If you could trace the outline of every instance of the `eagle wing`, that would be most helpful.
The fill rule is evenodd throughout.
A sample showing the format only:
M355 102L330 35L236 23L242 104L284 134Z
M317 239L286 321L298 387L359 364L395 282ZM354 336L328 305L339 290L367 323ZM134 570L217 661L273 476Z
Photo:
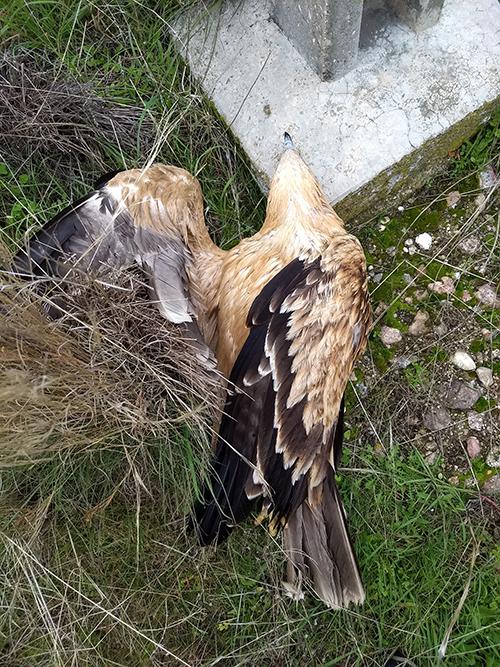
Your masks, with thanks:
M195 220L196 213L202 216L203 209L196 211L201 201L201 193L197 181L185 171L174 167L156 165L146 170L132 170L101 179L94 191L70 205L28 240L26 247L20 250L13 261L13 270L24 277L41 279L42 284L45 277L65 279L75 270L102 276L137 265L143 269L149 280L155 302L166 319L185 328L200 360L205 362L211 369L215 369L215 360L201 333L190 293L190 286L187 274L192 260L188 232L189 218ZM196 222L204 227L199 231L208 235L202 219Z
M267 283L251 306L247 320L249 333L231 372L228 396L216 446L211 477L195 510L195 520L200 540L205 544L224 539L234 525L250 514L253 498L263 497L274 526L283 525L305 500L313 507L321 505L325 480L330 484L341 451L343 395L355 361L365 347L370 323L365 260L359 241L346 234L337 238L315 259L296 258Z

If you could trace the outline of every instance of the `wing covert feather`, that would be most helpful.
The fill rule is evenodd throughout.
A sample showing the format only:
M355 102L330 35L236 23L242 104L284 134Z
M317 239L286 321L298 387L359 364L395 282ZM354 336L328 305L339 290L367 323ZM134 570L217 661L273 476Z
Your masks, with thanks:
M37 232L18 253L13 262L13 270L28 277L54 276L63 279L73 270L102 275L129 268L135 264L140 265L148 277L158 307L165 318L174 323L183 325L189 337L193 339L197 355L215 370L215 359L198 326L196 310L192 302L189 274L192 263L191 245L197 245L196 250L203 249L208 257L212 246L204 223L201 191L196 179L182 169L160 165L156 165L146 170L133 170L115 175L109 180L101 179L96 190L69 206Z

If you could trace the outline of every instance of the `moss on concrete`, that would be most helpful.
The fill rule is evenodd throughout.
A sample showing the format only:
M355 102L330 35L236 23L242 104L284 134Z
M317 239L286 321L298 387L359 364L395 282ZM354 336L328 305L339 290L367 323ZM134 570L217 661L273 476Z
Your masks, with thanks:
M406 156L402 160L380 174L371 181L335 204L336 211L345 219L361 221L373 217L374 211L387 209L425 184L427 180L441 171L446 167L450 153L456 150L482 126L500 107L500 97L487 103L455 124L444 133L426 142L416 150Z

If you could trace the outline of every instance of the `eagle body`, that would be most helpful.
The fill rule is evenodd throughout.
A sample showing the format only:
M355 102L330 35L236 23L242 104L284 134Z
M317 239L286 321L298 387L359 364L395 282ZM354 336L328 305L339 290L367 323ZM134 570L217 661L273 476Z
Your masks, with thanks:
M302 580L310 581L318 596L333 608L364 601L364 593L334 477L342 446L344 391L355 362L364 349L370 325L365 257L359 241L348 233L326 199L317 182L296 150L289 147L282 155L270 187L266 216L262 229L225 253L212 242L204 222L202 193L197 180L183 169L161 165L121 173L99 185L96 191L64 211L37 234L15 260L16 270L30 276L48 273L64 277L71 266L98 272L123 269L139 263L148 277L159 310L166 318L184 328L195 344L199 361L215 367L227 381L227 396L215 443L209 477L193 510L194 525L201 544L219 543L259 505L272 533L282 528L287 559L287 593L300 598Z

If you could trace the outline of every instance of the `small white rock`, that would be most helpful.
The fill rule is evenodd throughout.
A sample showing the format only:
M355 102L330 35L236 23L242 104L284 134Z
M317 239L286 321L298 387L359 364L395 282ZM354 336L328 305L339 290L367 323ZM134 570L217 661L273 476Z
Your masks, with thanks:
M393 361L393 366L396 368L400 369L404 369L408 367L410 365L415 362L415 357L399 356L399 357L395 357Z
M485 424L484 414L474 411L470 411L467 415L468 424L471 429L475 431L481 432L484 428Z
M420 234L415 238L415 243L421 248L425 250L429 250L432 245L433 239L431 235L425 232Z
M495 308L500 308L500 300L497 295L495 288L487 283L482 285L477 289L476 294L477 299L483 304L490 307Z
M486 464L491 468L500 468L500 446L494 445L491 449L486 459Z
M492 165L488 165L479 175L479 183L481 189L486 189L493 188L496 184L498 177Z
M477 376L482 385L486 388L490 387L493 383L493 375L492 370L486 367L477 367L476 372Z
M409 327L409 333L414 336L423 335L427 330L427 323L429 319L429 314L424 311L417 311L413 321Z
M458 368L468 371L472 371L476 369L476 364L472 358L467 352L459 350L460 351L456 351L452 358L452 363Z
M475 236L470 236L461 240L458 244L459 249L466 254L472 255L479 251L481 244L480 239Z
M404 212L405 209L404 206L401 205L397 207L397 210L400 212Z
M482 488L482 492L488 495L493 495L497 496L500 495L500 475L494 475L485 482Z
M453 279L449 276L444 276L440 279L428 285L429 289L434 292L438 294L453 294L455 288Z
M410 238L405 240L404 245L408 247L413 245L413 239Z
M400 331L396 328L390 327L383 325L380 331L380 338L383 344L388 347L389 347L402 341L402 335Z
M481 447L478 438L474 436L470 436L466 441L467 445L467 452L470 458L472 459L476 458L480 455L481 451Z
M388 308L387 304L381 301L376 306L373 314L375 318L377 318L381 315L382 315L386 312Z
M428 295L428 294L427 290L423 289L425 290L417 290L415 293L415 298L419 301L423 301Z
M447 326L444 322L440 322L434 329L435 333L440 337L441 337L445 336L448 330Z
M462 301L466 303L470 301L473 298L468 290L464 290L462 294Z
M484 194L482 193L476 197L474 201L475 205L479 208L484 208L484 206L486 202L486 198Z
M447 206L451 208L455 208L455 207L461 198L461 193L458 191L453 191L448 194L446 198Z

